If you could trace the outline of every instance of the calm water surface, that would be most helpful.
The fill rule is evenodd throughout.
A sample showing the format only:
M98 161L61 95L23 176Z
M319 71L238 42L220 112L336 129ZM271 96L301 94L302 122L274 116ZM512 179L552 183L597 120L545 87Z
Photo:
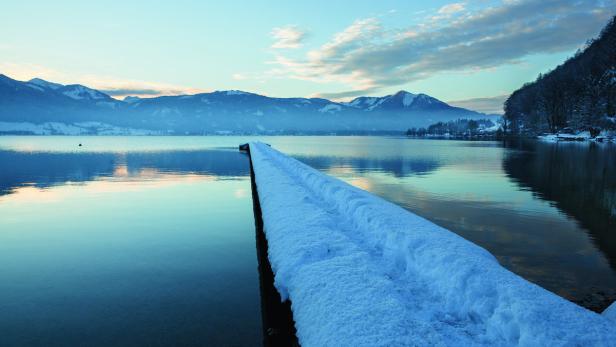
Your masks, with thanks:
M247 137L0 137L0 346L99 345L226 345L249 346L262 344L258 276L247 157L236 150L238 144L258 138ZM264 137L260 139L318 169L390 200L490 250L505 267L557 294L597 311L616 299L616 151L615 145L475 142L376 137Z

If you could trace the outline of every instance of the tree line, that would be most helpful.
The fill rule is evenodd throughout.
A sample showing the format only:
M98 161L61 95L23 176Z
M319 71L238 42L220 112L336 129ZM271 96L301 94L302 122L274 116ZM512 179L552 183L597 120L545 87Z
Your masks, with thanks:
M492 121L488 119L481 119L477 120L469 119L459 119L451 121L434 123L426 128L423 127L419 128L411 128L407 130L406 135L409 136L442 136L467 137L473 137L481 135L494 134L496 132L492 130L496 124Z
M504 104L503 129L509 135L535 135L540 133L566 131L590 131L594 137L602 130L616 130L616 15L604 28L597 39L587 42L585 49L579 51L571 58L550 72L539 75L536 81L526 84L511 95Z

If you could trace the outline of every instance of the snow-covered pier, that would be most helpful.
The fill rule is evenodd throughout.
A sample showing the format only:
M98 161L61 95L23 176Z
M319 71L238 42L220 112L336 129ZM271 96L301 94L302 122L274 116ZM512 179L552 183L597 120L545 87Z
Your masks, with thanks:
M378 346L441 345L452 346L487 345L557 346L566 345L595 346L614 346L616 342L616 306L612 305L603 315L587 310L533 284L503 268L489 252L453 233L378 197L328 176L261 143L251 143L249 149L268 248L268 257L275 277L274 284L283 299L290 299L298 339L301 346Z

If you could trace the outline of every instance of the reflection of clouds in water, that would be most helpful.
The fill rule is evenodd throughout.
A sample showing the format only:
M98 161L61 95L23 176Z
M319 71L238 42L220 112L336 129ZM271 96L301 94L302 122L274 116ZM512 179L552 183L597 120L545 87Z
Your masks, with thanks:
M105 179L123 180L137 178L159 180L164 179L164 175L183 175L189 178L196 175L205 176L215 176L221 179L230 178L244 178L248 176L248 165L247 158L238 152L217 150L148 152L115 153L111 152L89 153L53 152L35 152L37 153L0 150L0 163L10 163L0 168L0 195L9 194L20 187L32 185L41 188L67 184L67 182L81 182Z
M348 182L348 183L354 186L364 190L371 191L373 186L369 179L362 177L356 177L346 181Z
M115 167L113 174L113 176L118 177L127 177L129 174L127 166L124 163L123 165L119 165Z
M580 230L575 220L563 216L558 209L527 190L518 190L499 170L495 170L495 177L477 176L466 170L458 171L455 166L443 166L432 175L399 178L384 172L365 172L359 181L353 173L336 175L349 183L372 192L436 223L487 249L494 254L502 265L529 280L566 298L578 301L598 288L605 289L616 279L603 255L599 253L589 236ZM590 302L589 307L599 307L602 301Z
M337 176L349 173L376 172L375 171L388 173L396 177L400 177L417 176L429 174L438 169L441 165L439 161L432 158L414 158L392 157L381 157L371 156L364 158L329 156L324 156L293 156L297 159L312 167L325 171Z
M0 203L4 203L8 201L11 201L22 204L29 204L33 202L40 203L54 203L62 200L62 197L57 194L49 189L39 188L32 186L26 186L15 189L11 195L0 195Z
M242 188L239 188L235 190L234 193L235 198L239 199L243 199L247 197L248 195L246 189Z
M355 170L353 167L347 166L332 166L334 167L329 167L326 172L331 175L338 176L342 176L351 175L355 174Z
M131 176L127 179L119 180L113 177L109 178L105 177L93 181L79 182L66 182L62 185L47 187L36 187L32 186L20 187L13 190L11 194L0 196L0 203L34 204L43 203L54 203L64 200L75 189L87 190L88 193L94 195L142 191L148 189L159 189L183 184L192 183L212 182L217 180L217 176L197 175L183 175L158 173L149 169L147 176Z

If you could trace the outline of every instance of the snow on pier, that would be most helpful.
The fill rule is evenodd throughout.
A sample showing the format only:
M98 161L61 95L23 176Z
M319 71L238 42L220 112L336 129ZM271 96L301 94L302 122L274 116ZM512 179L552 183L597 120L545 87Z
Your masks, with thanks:
M268 254L275 276L275 285L283 299L290 299L299 342L303 346L379 346L438 345L454 346L491 345L555 346L565 345L613 346L616 341L616 322L605 316L587 310L533 284L503 268L489 252L457 235L395 205L311 168L261 143L250 143L250 151L269 249Z

